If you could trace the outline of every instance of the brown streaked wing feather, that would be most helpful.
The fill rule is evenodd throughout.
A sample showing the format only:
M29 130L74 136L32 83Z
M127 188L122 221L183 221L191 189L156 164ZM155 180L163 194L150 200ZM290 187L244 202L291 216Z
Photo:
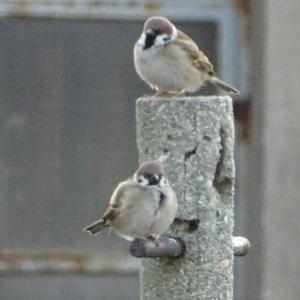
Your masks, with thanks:
M185 51L187 52L187 56L188 54L192 60L195 67L202 71L206 71L209 74L213 76L215 74L213 66L209 60L203 52L199 49L197 45L189 36L184 33L180 31L178 31L178 39L174 42L178 45Z
M131 181L131 179L129 179L127 180L122 182L118 184L117 188L114 191L111 197L109 205L113 207L117 207L121 206L121 198L123 198L126 188L126 187Z
M109 206L104 213L102 217L103 221L104 219L105 224L106 222L111 220L115 218L117 214L117 212L115 208L116 207L110 206Z
M104 213L102 217L103 220L108 221L114 219L118 214L118 210L117 210L122 204L121 199L124 195L125 191L125 188L126 184L130 181L126 180L128 181L122 182L120 183L113 193L111 198L109 207L107 209Z

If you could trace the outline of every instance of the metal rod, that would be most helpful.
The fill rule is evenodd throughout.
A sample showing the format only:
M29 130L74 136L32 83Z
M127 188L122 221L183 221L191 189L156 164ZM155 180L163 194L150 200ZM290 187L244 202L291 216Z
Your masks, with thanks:
M240 236L236 236L232 238L233 247L234 251L234 256L238 256L236 257L242 256L246 256L249 252L251 247L251 243L250 242L247 238Z
M147 257L152 258L159 257L176 258L180 257L184 254L185 250L185 246L183 242L180 238L172 237L164 237L157 241L141 239L136 239L131 243L130 248L130 253L135 257Z
M129 256L120 257L112 255L109 257L102 255L89 255L64 252L49 252L37 251L29 253L25 253L10 251L0 251L0 276L19 275L29 276L44 275L73 275L100 276L109 274L132 275L137 273L139 266L139 262L135 259Z
M166 257L171 258L175 258L183 256L185 249L185 245L183 241L179 238L173 237L166 237L156 242L156 241L141 239L136 239L131 243L130 248L130 254L135 257L142 258L161 258ZM245 256L249 253L251 246L250 241L246 238L241 236L237 236L232 238L233 248L234 252L234 256L239 257Z

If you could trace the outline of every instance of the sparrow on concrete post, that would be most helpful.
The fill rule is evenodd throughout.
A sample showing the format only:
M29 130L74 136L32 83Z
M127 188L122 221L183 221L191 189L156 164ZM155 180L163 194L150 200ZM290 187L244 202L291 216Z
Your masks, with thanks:
M199 90L204 83L208 81L229 93L239 94L238 90L218 78L211 63L204 53L200 50L195 42L186 34L176 28L166 17L155 16L146 20L142 33L134 47L134 60L135 68L139 76L154 89L158 91L154 96L160 96L167 92L173 94L181 94L185 92L195 92Z
M97 235L103 229L107 227L111 227L117 235L127 240L131 241L137 238L151 239L157 241L160 236L167 231L174 219L177 211L177 198L175 193L167 179L162 165L157 162L146 162L141 164L139 168L130 179L120 183L114 191L111 197L108 207L100 219L89 225L83 230L92 235Z

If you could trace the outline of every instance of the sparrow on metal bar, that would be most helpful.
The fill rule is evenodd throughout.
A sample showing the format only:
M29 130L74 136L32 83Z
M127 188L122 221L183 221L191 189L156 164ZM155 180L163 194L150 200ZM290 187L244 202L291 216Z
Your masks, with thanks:
M238 90L218 78L211 63L204 53L200 50L195 42L187 35L175 27L166 17L155 16L146 20L142 34L134 46L134 60L135 68L139 76L154 89L158 91L154 96L160 96L167 92L173 94L181 94L185 92L195 92L199 90L205 82L210 82L229 93L239 94Z
M162 164L155 162L146 162L141 164L138 170L134 173L133 177L120 183L112 194L108 207L101 218L83 229L91 235L97 235L103 229L107 227L111 227L117 235L127 240L131 241L137 238L151 239L157 241L160 236L165 233L173 221L177 211L177 196L167 180Z

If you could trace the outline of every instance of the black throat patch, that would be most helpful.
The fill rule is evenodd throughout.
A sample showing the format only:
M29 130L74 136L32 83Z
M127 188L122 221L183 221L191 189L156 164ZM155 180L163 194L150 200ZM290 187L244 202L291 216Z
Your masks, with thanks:
M166 195L161 191L159 192L160 194L159 206L161 206L165 199L166 199Z

